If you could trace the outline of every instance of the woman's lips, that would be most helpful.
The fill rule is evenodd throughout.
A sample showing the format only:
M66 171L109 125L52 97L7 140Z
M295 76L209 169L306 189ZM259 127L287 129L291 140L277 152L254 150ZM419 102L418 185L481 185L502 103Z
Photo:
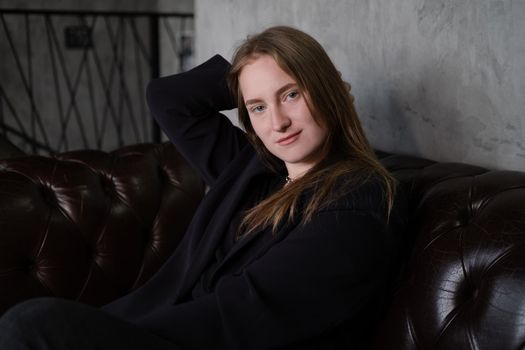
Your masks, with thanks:
M277 141L278 144L284 146L292 143L298 138L301 131L299 131L287 136L282 138L278 140Z

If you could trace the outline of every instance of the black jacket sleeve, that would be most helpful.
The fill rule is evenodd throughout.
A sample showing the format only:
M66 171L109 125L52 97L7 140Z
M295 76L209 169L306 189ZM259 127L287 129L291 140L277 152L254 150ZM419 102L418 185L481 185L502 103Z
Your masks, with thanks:
M187 72L157 79L150 82L147 89L147 101L154 117L162 129L177 148L199 173L206 183L211 186L239 151L248 144L244 132L233 125L228 118L218 111L235 108L225 80L230 65L222 56L216 55L204 63Z

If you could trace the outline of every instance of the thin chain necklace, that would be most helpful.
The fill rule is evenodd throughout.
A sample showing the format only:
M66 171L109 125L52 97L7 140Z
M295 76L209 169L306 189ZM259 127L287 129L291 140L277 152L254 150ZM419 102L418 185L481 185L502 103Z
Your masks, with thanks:
M285 185L287 185L293 182L293 179L288 176L286 176L285 181Z

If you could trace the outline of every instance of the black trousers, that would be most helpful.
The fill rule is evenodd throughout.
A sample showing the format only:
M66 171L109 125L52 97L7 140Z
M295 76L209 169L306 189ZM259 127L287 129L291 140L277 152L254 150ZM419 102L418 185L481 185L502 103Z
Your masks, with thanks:
M96 308L76 302L50 298L39 298L24 302L12 308L0 318L0 350L50 350L125 349L180 350L181 348L147 331L112 316Z

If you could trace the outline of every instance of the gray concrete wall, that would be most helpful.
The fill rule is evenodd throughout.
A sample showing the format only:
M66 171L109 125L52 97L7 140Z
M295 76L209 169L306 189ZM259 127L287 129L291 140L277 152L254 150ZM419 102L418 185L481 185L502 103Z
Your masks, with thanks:
M231 58L234 46L249 34L274 24L285 24L295 26L311 34L321 42L347 80L352 84L358 110L369 138L376 148L401 153L422 156L441 161L460 161L495 168L525 170L525 120L522 110L525 99L525 2L521 0L347 0L196 0L196 62L200 62L217 52Z

